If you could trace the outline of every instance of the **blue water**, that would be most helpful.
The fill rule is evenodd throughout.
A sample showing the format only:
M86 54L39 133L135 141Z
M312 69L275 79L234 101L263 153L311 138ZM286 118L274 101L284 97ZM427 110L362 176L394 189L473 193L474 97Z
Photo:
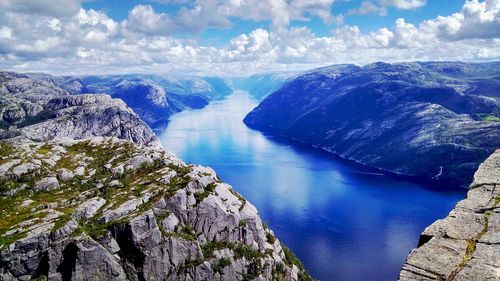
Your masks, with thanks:
M168 126L160 135L163 145L186 161L212 167L224 181L230 184L247 199L257 207L263 220L269 224L279 239L290 247L301 260L313 277L322 280L395 280L410 250L414 248L423 229L437 219L445 216L464 195L465 191L436 192L417 184L371 173L343 162L315 149L270 137L246 127L242 122L243 117L258 104L244 92L236 92L225 100L214 103L203 109L184 112L173 116Z

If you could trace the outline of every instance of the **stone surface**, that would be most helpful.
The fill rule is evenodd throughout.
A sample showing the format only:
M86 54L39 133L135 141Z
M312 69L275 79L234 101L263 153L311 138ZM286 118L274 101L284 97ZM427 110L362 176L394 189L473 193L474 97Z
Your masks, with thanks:
M399 280L500 280L500 148L481 164L475 175L466 199L459 202L446 218L437 221L425 229L420 238L419 246L411 252L399 275Z
M92 218L98 211L106 202L106 200L102 198L98 197L97 197L90 199L77 207L73 217L77 219L83 219L81 218L87 219Z
M13 147L14 151L4 158L16 158L21 155L42 161L46 158L59 159L52 166L48 164L35 170L34 175L42 174L38 169L42 169L49 174L59 174L61 164L69 165L63 168L72 173L81 166L96 171L91 176L83 175L86 180L76 177L58 183L58 189L51 189L58 180L54 177L26 179L28 185L34 179L36 188L32 199L26 199L24 193L19 193L9 201L1 201L10 204L0 210L0 215L8 219L8 226L0 228L1 241L0 250L0 278L7 280L22 280L43 275L52 280L162 280L241 280L244 276L256 280L270 280L275 276L289 280L297 280L299 275L307 276L303 269L292 263L294 259L285 253L279 240L269 242L268 237L273 235L272 231L264 227L255 207L238 194L227 184L220 182L212 169L194 165L187 165L171 154L156 146L139 146L124 139L96 137L88 140L56 140ZM124 163L140 163L136 165L130 164L125 175L118 175L121 185L114 184L112 169ZM78 161L78 166L64 161L70 156ZM43 146L52 148L42 154L37 153ZM222 268L219 264L222 259L229 261ZM9 176L11 167L4 174ZM27 221L23 217L33 217Z
M131 140L139 144L159 143L151 129L122 101L103 94L89 95L72 95L55 85L45 81L13 76L5 72L0 72L0 79L2 83L0 90L2 101L0 108L0 123L4 129L0 129L0 139L7 140L13 143L20 143L30 141L45 141L55 138L68 137L74 139L81 139L96 136L111 136Z
M56 177L47 177L45 178L44 178L34 184L34 189L38 191L51 191L59 188L59 183Z

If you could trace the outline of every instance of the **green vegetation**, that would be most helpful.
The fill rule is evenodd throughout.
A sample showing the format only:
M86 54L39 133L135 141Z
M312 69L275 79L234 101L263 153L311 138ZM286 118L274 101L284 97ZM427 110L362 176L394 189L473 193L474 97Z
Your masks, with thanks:
M266 238L268 243L272 245L275 243L276 239L270 232L266 232Z
M482 121L497 122L500 122L500 118L496 116L490 115L486 116L481 118Z
M305 270L302 264L289 248L282 244L281 245L285 255L285 263L291 266L293 265L297 266L300 270L299 274L298 275L298 280L301 281L312 281L314 280Z
M80 228L81 230L91 237L95 239L103 236L107 234L108 230L108 229L111 225L110 223L106 224L104 223L100 223L96 220L95 219L91 219L86 221L81 221L79 222Z
M11 155L15 152L15 148L11 145L2 141L0 141L0 157L9 157L14 155Z
M194 241L197 239L197 235L191 226L187 226L180 231L182 232L173 232L167 233L167 236L177 237L185 239L185 240Z
M205 187L203 192L197 193L194 195L197 203L201 202L202 201L211 194L215 191L216 185L217 184L212 183L210 184L209 184Z
M29 280L31 281L43 281L48 280L47 276L45 275L39 275L41 276L34 277Z
M239 222L239 227L244 227L246 225L246 221L243 219L242 218Z
M220 241L208 242L202 245L201 244L202 253L203 251L203 256L208 259L213 257L213 252L217 250L225 249L227 248L232 250L236 248L236 244L230 242L223 240L225 241Z
M188 166L179 166L172 163L170 163L169 165L168 163L168 167L173 170L179 175L177 176L184 176L190 173L191 172L191 168Z
M67 147L53 167L45 164L44 159L51 157L54 145L50 142L40 145L31 146L32 152L20 151L11 145L0 141L0 163L21 158L22 162L38 160L42 163L42 167L34 171L15 178L0 178L0 193L16 190L15 194L8 196L0 196L0 218L0 236L21 222L36 218L44 218L47 214L45 210L47 204L52 203L66 204L70 202L77 202L80 194L84 192L108 199L105 207L111 204L118 206L122 203L135 197L142 197L145 190L157 194L147 203L138 208L138 213L151 208L154 201L165 195L173 195L177 190L186 186L189 181L189 177L181 178L192 170L188 167L181 167L171 164L171 168L175 167L179 176L175 177L167 186L159 181L163 175L161 170L166 167L165 161L160 159L142 165L132 172L128 171L122 175L112 174L110 170L104 167L107 163L115 166L124 162L137 154L138 150L134 144L126 142L117 143L111 140L96 144L89 141L81 141ZM92 176L76 176L68 182L59 181L61 189L50 191L32 191L35 182L49 175L53 176L62 168L74 171L82 162L86 163L85 171L87 175L92 172ZM99 223L95 221L81 222L82 228L78 231L83 231L94 237L101 236L109 225ZM68 222L75 208L74 203L70 206L62 208L56 206L56 210L63 211L63 215L53 221L55 224L54 229L58 229ZM21 228L21 233L6 238L2 237L0 243L0 248L24 236L26 231ZM187 229L179 235L187 239L196 239L196 235ZM122 186L109 186L109 182L117 178ZM28 207L24 207L22 203L27 199L34 200ZM33 219L33 224L37 222ZM159 187L162 191L158 192Z
M47 143L45 144L38 149L36 153L43 155L46 155L50 153L53 146Z
M279 262L276 266L276 267L272 272L272 281L284 281L285 279L285 269L284 264L280 263Z
M221 275L222 273L222 269L230 265L231 265L231 260L228 258L222 258L218 260L217 260L214 266L214 271L219 272Z
M258 259L263 258L265 254L253 249L252 247L245 245L237 245L234 249L234 255L235 259L240 259L244 257L248 260Z

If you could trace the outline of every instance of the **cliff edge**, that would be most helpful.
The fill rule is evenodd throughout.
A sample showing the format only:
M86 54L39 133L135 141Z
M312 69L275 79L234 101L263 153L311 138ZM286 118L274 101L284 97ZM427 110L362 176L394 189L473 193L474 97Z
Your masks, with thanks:
M399 280L500 280L500 148L483 162L475 174L466 199L459 202L446 218L437 221L425 229L421 235L418 247L411 252L399 275Z
M163 149L149 127L123 102L105 95L72 96L64 90L48 82L35 80L13 73L0 73L0 281L27 280L294 280L312 280L301 264L262 222L255 207L217 177L213 169L187 164Z

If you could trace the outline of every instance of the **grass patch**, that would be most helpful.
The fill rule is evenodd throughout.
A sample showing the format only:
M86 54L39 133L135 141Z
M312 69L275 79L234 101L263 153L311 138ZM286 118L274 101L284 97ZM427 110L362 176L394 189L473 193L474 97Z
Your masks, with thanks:
M0 142L0 156L3 157L11 157L16 150L13 146L5 142L1 141Z
M271 232L266 232L266 238L268 243L272 245L274 244L276 240L275 236L270 233Z
M205 187L203 192L198 193L194 194L194 196L196 200L197 203L199 203L202 201L215 191L216 185L215 183L210 183L212 184L209 184Z
M0 236L0 249L2 249L10 245L16 241L25 237L26 237L27 233L20 233L18 234L17 234L7 237Z
M184 228L179 232L175 232L167 233L167 236L182 238L186 240L193 241L197 240L197 236L195 232L192 228L191 226L187 226Z
M203 251L203 256L208 259L213 257L213 253L214 251L228 248L233 250L236 248L236 244L226 241L216 241L212 242L208 242L202 245L201 244L202 253Z
M496 116L490 115L486 116L481 118L482 121L495 122L500 122L500 118Z
M50 153L53 146L54 145L51 145L47 143L44 144L44 145L39 148L38 149L36 152L38 154L44 155L48 155Z
M228 258L222 258L218 260L217 260L214 266L214 271L218 272L218 273L222 274L222 269L230 265L231 265L231 260Z
M96 220L94 219L90 219L90 220L82 222L79 223L80 227L81 230L91 237L95 239L99 238L107 234L108 233L108 229L111 225L116 223L117 222L109 223L100 223Z
M301 262L300 261L288 247L283 244L281 244L283 250L285 255L285 263L291 266L292 265L296 265L299 269L303 270L304 268Z

